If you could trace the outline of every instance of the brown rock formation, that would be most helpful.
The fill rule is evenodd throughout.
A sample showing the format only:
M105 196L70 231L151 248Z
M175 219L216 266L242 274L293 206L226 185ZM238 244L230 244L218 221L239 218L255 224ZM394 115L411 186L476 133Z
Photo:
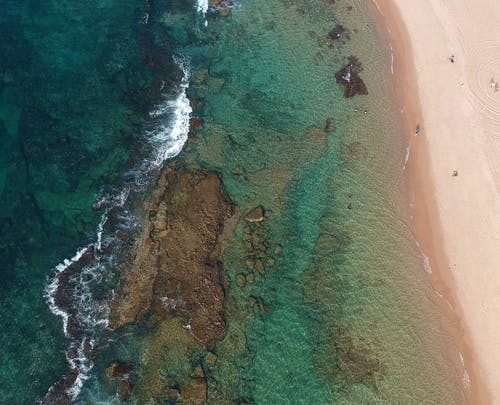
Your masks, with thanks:
M111 327L116 328L135 321L150 309L154 314L153 320L159 321L173 315L185 319L185 325L204 347L212 347L215 340L223 338L225 326L223 312L224 293L222 283L222 267L218 259L220 252L218 245L218 238L224 227L224 222L233 214L233 207L224 193L221 181L217 174L206 171L192 171L168 169L162 180L162 184L153 201L149 217L150 222L146 225L142 236L144 242L137 241L135 256L130 264L121 268L121 281L117 291L117 297L112 306L112 318Z
M344 85L344 98L350 98L358 94L361 95L368 94L368 92L365 84L360 77L359 74L362 70L361 64L356 57L352 56L348 58L348 64L335 74L336 82L340 84Z
M245 221L252 223L257 222L262 222L264 219L264 210L262 206L258 206L251 210L245 217Z
M207 396L207 384L205 371L200 364L191 369L194 359L207 349L213 348L215 341L224 337L225 332L224 307L224 278L222 266L219 260L221 250L219 242L226 220L233 215L234 207L224 193L222 182L217 174L204 170L191 171L171 167L166 170L162 177L149 205L149 214L143 229L129 252L128 262L119 267L121 277L112 306L111 327L115 329L140 320L146 314L152 332L147 342L146 359L134 393L140 403L151 400L162 402L179 400L187 404L203 404ZM124 373L128 369L119 363L113 363L107 371L112 376ZM128 399L132 384L120 386L119 395Z

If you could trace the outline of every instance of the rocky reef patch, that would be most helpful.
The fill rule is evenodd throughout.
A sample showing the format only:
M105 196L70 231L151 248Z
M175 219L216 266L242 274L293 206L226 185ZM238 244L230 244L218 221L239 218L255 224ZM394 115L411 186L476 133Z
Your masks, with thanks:
M172 166L165 170L149 204L147 217L142 230L131 247L129 260L120 266L120 279L112 305L111 328L118 329L130 324L141 322L147 326L148 334L143 364L137 372L136 397L141 400L153 400L162 403L174 403L179 400L187 404L203 404L207 395L206 368L213 362L211 350L216 342L224 337L226 327L224 309L226 282L220 257L221 251L219 240L226 222L234 213L234 206L224 192L222 182L218 174L204 170L190 170ZM126 398L125 387L120 387L119 397ZM109 370L112 375L118 367L111 365ZM132 390L132 383L126 386Z
M344 86L344 98L351 98L357 95L365 95L369 93L365 84L359 75L362 70L361 64L357 58L351 55L348 59L348 63L340 70L335 74L336 82Z

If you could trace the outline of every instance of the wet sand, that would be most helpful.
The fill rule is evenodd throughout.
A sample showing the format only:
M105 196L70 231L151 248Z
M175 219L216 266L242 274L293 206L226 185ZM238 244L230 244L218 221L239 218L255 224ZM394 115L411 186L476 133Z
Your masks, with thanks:
M461 350L464 360L464 387L470 403L500 403L500 368L500 330L498 326L500 311L500 204L500 89L496 92L490 81L500 79L500 3L493 0L483 0L472 3L465 1L422 0L418 2L377 0L376 4L383 17L395 52L394 71L401 84L402 94L402 111L408 123L410 155L408 169L411 206L417 237L424 253L430 257L433 284L452 311L462 343ZM414 133L418 124L422 128L419 136Z

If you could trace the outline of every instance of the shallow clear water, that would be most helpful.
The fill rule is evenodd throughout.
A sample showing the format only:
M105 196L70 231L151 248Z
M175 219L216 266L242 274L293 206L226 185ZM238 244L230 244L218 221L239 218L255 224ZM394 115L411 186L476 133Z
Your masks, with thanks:
M277 262L251 285L237 286L236 274L249 274L241 241L226 252L224 264L232 280L233 325L229 321L229 336L217 346L219 367L214 376L220 389L215 388L211 403L234 402L236 397L257 404L286 403L459 403L463 400L455 367L458 358L451 337L441 335L446 322L424 271L421 256L409 227L402 186L405 141L390 75L390 51L377 36L374 19L363 2L329 4L311 1L306 4L288 1L270 3L254 1L234 10L231 17L213 22L210 27L221 32L204 60L203 56L198 60L210 73L207 85L193 86L193 97L204 97L203 118L206 124L201 140L192 152L201 164L221 171L228 194L245 211L259 204L273 212L263 225L265 237L271 246L279 244L284 252L272 258ZM361 74L370 94L345 100L334 76L352 54L358 57L364 69ZM348 28L349 40L332 40L326 36L338 22ZM252 297L257 297L270 309L265 314L251 306ZM323 130L329 117L336 128L326 134Z
M188 96L192 101L193 115L203 119L203 128L196 131L178 159L181 166L212 169L221 174L225 190L242 214L261 204L268 214L262 225L248 225L240 219L222 259L230 282L226 299L227 335L216 345L217 365L208 375L208 403L302 404L463 403L457 366L458 356L448 322L423 268L422 255L407 224L403 165L406 145L390 72L390 51L379 37L370 5L360 1L243 1L225 18L211 10L203 17L190 2L96 1L38 5L31 1L6 3L0 21L3 40L0 49L0 133L3 144L0 154L2 311L1 323L0 402L25 404L39 400L67 369L61 322L49 312L43 294L51 268L94 239L101 215L91 209L98 197L116 188L145 157L144 139L160 127L148 114L160 101L158 87L175 101L182 76L171 55L185 56L192 70ZM105 369L114 360L132 364L139 382L150 373L147 362L168 368L152 350L161 331L141 321L122 330L104 335L93 358L95 366L80 398L83 403L118 403L114 387L106 380ZM335 82L335 73L347 63L349 55L358 57L369 94L344 99L342 87ZM253 231L269 246L260 271L249 269L245 238ZM145 403L152 398L138 386L130 402ZM173 347L161 347L173 364L184 355ZM327 36L337 23L348 29L338 40ZM240 287L236 276L254 274L255 281Z

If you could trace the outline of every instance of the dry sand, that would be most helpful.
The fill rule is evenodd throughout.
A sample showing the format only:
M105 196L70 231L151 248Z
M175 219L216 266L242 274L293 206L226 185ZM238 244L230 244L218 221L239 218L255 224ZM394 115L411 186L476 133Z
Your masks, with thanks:
M405 78L403 110L414 130L417 123L422 126L422 135L410 135L410 163L418 178L412 182L416 198L413 210L418 222L416 229L424 250L430 257L436 289L443 293L461 319L466 372L464 385L470 375L469 398L470 403L487 403L500 404L500 84L497 92L491 85L491 80L500 81L500 0L377 0L376 4L386 22L395 51L395 74ZM447 58L452 55L456 58L454 64Z

